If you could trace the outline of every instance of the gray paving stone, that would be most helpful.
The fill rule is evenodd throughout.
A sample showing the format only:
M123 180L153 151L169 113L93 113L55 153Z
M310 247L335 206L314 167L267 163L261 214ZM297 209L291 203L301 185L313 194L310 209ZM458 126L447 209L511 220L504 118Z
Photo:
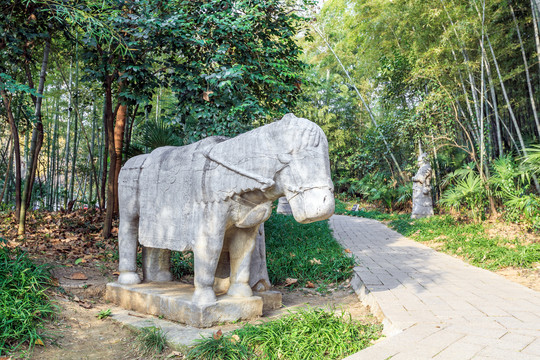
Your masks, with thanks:
M489 271L472 266L448 255L439 253L424 245L408 239L375 220L334 215L330 220L336 239L353 252L361 265L355 269L357 280L352 282L361 300L368 301L384 320L388 337L375 345L347 358L351 360L364 359L453 359L540 359L540 293L509 281Z

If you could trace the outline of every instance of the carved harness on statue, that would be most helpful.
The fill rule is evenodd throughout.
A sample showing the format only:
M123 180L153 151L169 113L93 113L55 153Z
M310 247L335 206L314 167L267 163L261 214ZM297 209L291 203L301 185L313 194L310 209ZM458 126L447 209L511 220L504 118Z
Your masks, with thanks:
M271 206L266 203L258 204L252 202L237 194L232 196L232 200L243 206L251 208L247 215L238 223L236 225L241 228L249 228L259 223L258 220L262 218L267 219L271 213ZM254 180L263 185L261 189L263 192L269 189L275 185L275 181L272 179L264 177L241 168L224 160L217 159L210 154L213 149L213 147L203 153L203 154L207 159L232 171L240 175ZM314 189L329 188L329 185L313 186L297 186L295 183L295 186L287 186L287 191L293 194L289 200L297 196L302 194L306 191ZM277 172L282 171L285 167L289 166L289 161L281 161L283 165Z

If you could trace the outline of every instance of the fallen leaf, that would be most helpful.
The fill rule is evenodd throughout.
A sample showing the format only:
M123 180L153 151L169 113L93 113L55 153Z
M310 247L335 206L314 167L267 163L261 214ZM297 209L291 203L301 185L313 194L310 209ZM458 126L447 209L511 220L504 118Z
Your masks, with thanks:
M352 251L351 250L347 248L346 250L345 248L345 252L348 253L352 253Z
M80 272L75 272L77 273L72 274L71 279L74 280L87 280L88 278L85 274Z
M112 273L113 275L118 276L121 274L117 271L116 271Z
M289 286L298 282L298 280L294 278L286 278L285 282L285 286Z
M35 345L45 346L45 345L42 340L38 338L37 340L36 338Z
M233 336L232 334L231 340L234 344L235 343L240 341L240 337L236 334L234 334Z
M315 288L314 282L313 284L311 281L307 281L306 286L308 288Z
M312 265L317 264L321 264L321 261L315 258L311 259L313 260L309 260Z
M86 309L90 309L93 308L93 305L89 303L82 301L78 302L78 304L82 307Z
M213 333L213 338L216 340L220 339L220 338L222 335L222 331L221 329L219 330L214 334Z

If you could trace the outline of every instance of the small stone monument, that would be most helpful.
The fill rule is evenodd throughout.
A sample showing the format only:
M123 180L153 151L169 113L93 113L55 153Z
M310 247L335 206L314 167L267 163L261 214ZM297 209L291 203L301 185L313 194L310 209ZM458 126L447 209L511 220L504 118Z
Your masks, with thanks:
M262 315L263 301L256 291L267 290L270 285L266 271L264 237L260 226L271 214L272 202L283 196L287 198L296 221L306 223L327 219L334 213L333 185L331 181L327 139L320 127L308 120L288 114L280 120L232 138L210 137L190 145L179 147L168 146L156 149L152 153L133 157L126 162L119 174L119 277L117 282L107 285L106 299L128 309L161 316L197 327L208 327L220 322L252 318ZM194 255L194 286L171 282L170 250L177 251L192 250ZM143 285L137 272L136 259L138 245L142 245Z
M413 178L412 213L410 217L414 219L432 216L434 214L433 209L433 205L431 193L431 187L430 183L432 174L432 169L426 153L422 153L418 158L419 169L417 173Z

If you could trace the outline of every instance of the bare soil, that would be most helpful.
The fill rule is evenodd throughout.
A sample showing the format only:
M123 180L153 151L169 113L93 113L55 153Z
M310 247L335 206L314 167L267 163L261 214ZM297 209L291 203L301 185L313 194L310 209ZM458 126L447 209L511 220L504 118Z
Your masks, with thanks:
M43 346L37 344L33 351L22 351L12 356L13 360L19 358L39 360L46 359L56 360L103 359L183 359L185 355L168 348L160 355L144 356L138 348L136 333L109 318L98 319L99 312L112 307L103 300L106 283L116 279L114 266L98 262L56 267L53 272L60 290L54 293L54 299L59 308L56 318L48 322L46 328L48 335ZM368 307L362 305L347 282L329 290L325 295L321 294L312 289L304 288L291 290L283 287L277 289L283 293L283 308L264 313L262 318L252 320L251 323L270 320L282 316L301 307L325 307L347 312L355 319L367 323L378 323L377 319L372 316ZM232 323L215 326L212 330L232 331L245 323ZM85 274L86 280L73 280L74 274Z

